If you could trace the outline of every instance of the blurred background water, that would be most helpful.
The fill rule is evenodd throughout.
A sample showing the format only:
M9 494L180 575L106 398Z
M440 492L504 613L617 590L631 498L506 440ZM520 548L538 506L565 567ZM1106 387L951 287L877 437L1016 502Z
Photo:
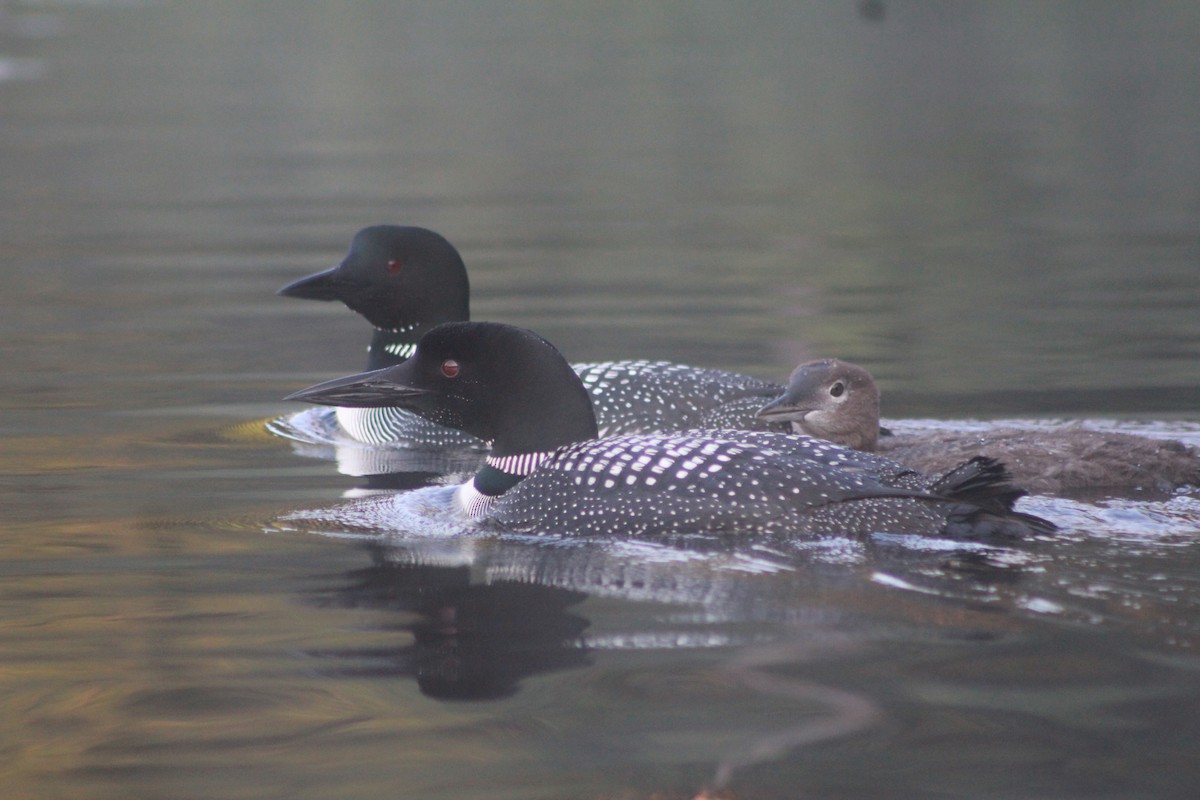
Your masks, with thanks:
M887 417L1052 417L1133 420L1157 434L1200 440L1200 5L1184 2L558 3L13 0L0 4L0 520L1 760L7 794L36 797L682 797L725 782L740 797L1195 797L1200 712L1199 502L1188 493L1158 503L1029 501L1067 527L1060 541L1000 554L948 554L907 547L824 545L800 566L753 554L716 559L657 548L582 548L564 555L530 543L380 542L367 535L320 536L277 523L293 511L337 502L354 481L263 432L262 420L289 410L278 397L315 381L362 368L367 329L349 310L272 296L284 282L336 263L356 229L379 221L427 225L457 244L471 272L474 317L519 323L545 334L572 359L662 358L783 378L800 359L832 355L865 363L881 380Z

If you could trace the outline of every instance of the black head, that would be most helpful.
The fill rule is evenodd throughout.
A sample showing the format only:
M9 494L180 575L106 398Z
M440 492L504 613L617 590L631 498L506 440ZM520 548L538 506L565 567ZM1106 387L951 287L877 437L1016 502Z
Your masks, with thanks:
M443 322L469 319L469 287L465 267L457 250L441 235L423 228L406 226L378 225L361 229L352 240L349 252L340 265L291 283L278 291L279 295L319 300L339 300L379 329L394 330Z
M492 453L498 456L551 450L574 441L594 438L597 432L591 401L577 375L553 346L536 334L510 325L481 322L452 322L437 326L422 337L413 356L400 365L325 382L285 397L325 405L361 407L393 406L408 409L436 423L452 427L493 443Z
M825 359L802 364L793 371L784 394L758 411L758 418L769 421L791 423L801 432L860 450L874 451L879 433L879 391L869 372L857 365L835 359Z

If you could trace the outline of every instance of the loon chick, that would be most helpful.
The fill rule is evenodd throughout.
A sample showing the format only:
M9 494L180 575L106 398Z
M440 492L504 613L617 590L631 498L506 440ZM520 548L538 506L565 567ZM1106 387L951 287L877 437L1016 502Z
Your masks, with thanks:
M879 437L880 393L870 373L860 366L832 358L802 364L792 373L786 393L759 411L760 419L790 424L795 432L817 437L860 450L880 453L922 471L935 472L980 454L1003 461L1018 484L1034 493L1058 495L1087 490L1119 490L1152 489L1166 491L1181 485L1200 485L1200 452L1180 442L1074 427L1057 430L1037 430L1008 427L973 433L940 432Z
M327 301L338 300L367 319L375 329L368 351L368 371L398 364L411 356L421 336L440 322L469 320L469 284L463 260L451 243L434 231L412 226L378 225L362 229L353 237L348 254L340 265L298 280L278 290L279 295ZM694 368L662 361L614 361L573 365L592 398L602 435L609 436L623 433L684 430L700 427L771 428L754 417L760 406L784 390L780 384L722 370ZM400 408L337 408L336 417L341 430L360 442L377 445L404 443L411 446L480 446L478 439L428 422Z
M398 366L337 379L294 393L287 398L328 405L401 407L493 443L485 465L455 493L458 504L469 516L507 530L568 534L669 534L763 532L867 534L873 532L945 534L960 538L1011 536L1053 530L1051 523L1011 509L1021 491L1008 484L1002 466L983 458L932 481L888 460L811 438L771 432L705 431L681 434L629 435L599 440L591 401L580 379L553 346L532 332L499 323L454 322L436 327L422 338L413 357Z

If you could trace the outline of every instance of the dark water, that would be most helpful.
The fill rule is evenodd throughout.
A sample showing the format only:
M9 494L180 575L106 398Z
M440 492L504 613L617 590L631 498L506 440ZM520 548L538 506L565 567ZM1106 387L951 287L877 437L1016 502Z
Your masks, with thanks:
M380 221L429 225L458 244L472 272L474 316L533 326L576 360L650 356L782 377L802 358L834 355L868 364L881 380L889 417L1081 417L1200 442L1200 8L1193 3L918 3L773 5L180 2L0 3L0 438L0 768L11 797L343 797L518 798L683 797L722 783L739 797L1195 797L1200 737L1200 498L1027 502L1066 528L1060 539L994 552L931 550L906 541L816 543L793 552L692 553L666 547L367 536L293 518L340 502L355 480L263 431L288 391L362 367L366 331L347 310L273 297L282 283L335 262L356 228Z

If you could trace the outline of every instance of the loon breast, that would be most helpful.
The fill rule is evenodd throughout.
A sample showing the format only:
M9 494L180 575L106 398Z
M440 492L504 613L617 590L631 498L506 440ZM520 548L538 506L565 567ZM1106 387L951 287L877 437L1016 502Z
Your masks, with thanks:
M403 444L414 448L483 447L484 443L475 437L460 431L435 424L406 410L391 407L359 408L337 407L336 412L337 422L344 432L359 442L371 445L390 445Z

